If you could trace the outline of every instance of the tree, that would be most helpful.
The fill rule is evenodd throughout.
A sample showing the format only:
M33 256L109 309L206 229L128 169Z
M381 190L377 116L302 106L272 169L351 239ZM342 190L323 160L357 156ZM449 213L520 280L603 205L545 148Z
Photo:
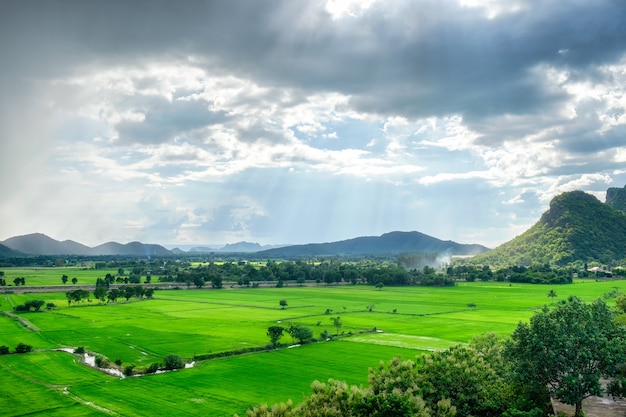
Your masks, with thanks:
M214 276L211 280L212 288L219 289L223 288L222 287L222 277L218 276Z
M69 279L67 275L62 275L61 279L63 284L66 284L68 280Z
M132 376L134 373L135 365L133 364L126 366L123 371L123 374L128 377Z
M286 299L281 299L279 302L279 305L283 308L281 309L285 309L288 304Z
M333 326L336 327L337 335L339 335L339 331L343 324L341 320L341 317L337 316L338 317L332 317L331 319L333 323Z
M549 297L553 300L551 301L554 302L554 298L558 296L557 295L556 293L552 288L547 295Z
M267 331L267 335L270 339L270 342L273 347L277 345L278 344L278 340L282 337L284 330L285 329L281 326L270 326Z
M16 346L15 351L15 353L27 353L32 351L32 347L33 346L22 343L20 343Z
M94 297L98 300L104 302L107 295L107 287L105 286L99 286L97 285L94 291Z
M184 363L182 359L178 356L174 354L168 354L164 359L164 368L167 370L172 370L184 368Z
M294 340L298 340L299 343L303 343L313 338L313 332L308 328L303 326L297 325L291 325L287 331Z
M9 347L4 345L1 345L0 348L0 355L4 355L9 354Z
M530 323L519 323L506 348L506 354L513 366L514 376L518 381L532 384L537 387L547 386L552 396L567 404L575 406L575 416L582 416L582 401L591 395L602 396L601 378L613 378L618 371L618 365L626 362L625 329L613 320L613 313L601 299L587 305L575 297L570 297L567 303L559 305L551 311L546 307L532 317Z
M200 289L204 286L205 282L204 278L200 276L196 276L193 280L194 285L199 289Z
M78 280L75 276L74 279L73 277L71 281L72 283L72 284L76 285L78 281Z
M30 300L25 303L25 305L30 311L30 308L33 308L35 312L36 311L40 311L41 307L44 306L45 302L44 300Z

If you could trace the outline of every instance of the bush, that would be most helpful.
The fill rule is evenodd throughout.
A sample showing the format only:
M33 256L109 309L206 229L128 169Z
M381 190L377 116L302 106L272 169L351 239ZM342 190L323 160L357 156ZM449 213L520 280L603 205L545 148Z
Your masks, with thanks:
M135 365L131 365L133 364L126 366L124 369L123 374L128 377L128 376L132 376L134 372Z
M160 364L158 363L153 363L149 365L145 372L148 374L152 374L157 372L159 370Z
M76 354L84 354L85 352L85 350L83 346L80 346L78 347L74 350L75 355Z
M10 354L9 353L9 347L4 345L3 345L1 346L0 347L0 355Z
M22 343L20 343L16 346L15 351L15 353L27 353L32 351L32 347L33 346Z
M178 356L174 354L169 354L171 355L166 356L164 360L164 368L167 370L171 370L184 368L184 363L182 359Z
M95 365L99 368L104 368L108 366L108 362L107 359L102 356L98 355L95 358Z

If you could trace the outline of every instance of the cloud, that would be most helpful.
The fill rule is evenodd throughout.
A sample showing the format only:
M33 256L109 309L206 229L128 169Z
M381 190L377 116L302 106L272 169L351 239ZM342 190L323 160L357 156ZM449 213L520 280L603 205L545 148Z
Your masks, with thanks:
M58 3L7 0L0 14L0 105L0 186L6 201L0 204L0 216L13 220L0 229L2 236L37 231L68 235L88 233L90 240L140 237L191 242L220 239L310 241L386 232L393 229L418 230L459 240L502 241L534 221L555 194L578 187L599 195L605 187L626 184L624 140L626 52L626 8L611 0L558 2L533 0L500 1L448 0L343 2L318 0L302 3L274 0L266 2L144 1L89 2L70 0ZM93 233L90 228L84 213L97 217Z

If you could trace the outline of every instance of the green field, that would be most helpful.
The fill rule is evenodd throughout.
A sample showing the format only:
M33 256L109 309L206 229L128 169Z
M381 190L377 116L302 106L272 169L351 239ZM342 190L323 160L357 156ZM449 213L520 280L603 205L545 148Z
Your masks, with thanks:
M18 277L25 277L25 286L40 286L63 285L62 276L67 275L68 281L66 285L71 286L73 277L77 279L77 284L84 284L95 285L97 278L104 278L108 272L113 275L117 275L117 269L96 269L89 267L34 267L30 268L2 268L7 285L14 285L13 280Z
M546 294L553 288L558 295L554 303L575 294L585 300L593 300L623 285L623 281L601 282L580 280L570 285L550 287L538 285L494 283L464 283L447 288L409 287L376 289L366 286L299 287L227 290L180 290L156 291L154 299L103 305L94 302L68 307L63 293L5 294L0 297L0 310L11 310L12 306L36 298L56 303L58 307L51 311L19 314L22 321L0 316L0 343L13 349L18 342L31 344L37 351L29 354L0 356L0 380L5 394L0 399L1 415L122 415L126 416L181 415L229 416L235 413L243 414L250 405L283 401L291 398L298 403L309 391L312 380L340 379L356 385L367 383L367 368L398 355L409 358L428 350L444 349L455 343L465 343L474 335L492 331L508 336L520 320L527 320L535 310L553 301ZM52 352L51 348L84 346L87 350L143 368L171 353L190 359L195 355L230 351L267 345L266 327L280 323L283 327L295 323L310 327L317 338L322 331L337 332L330 318L340 316L343 324L339 331L344 337L338 340L267 352L196 362L193 368L162 374L120 379L79 364L76 356L65 352ZM278 306L281 298L289 301L286 310ZM291 338L287 335L281 341L289 344Z

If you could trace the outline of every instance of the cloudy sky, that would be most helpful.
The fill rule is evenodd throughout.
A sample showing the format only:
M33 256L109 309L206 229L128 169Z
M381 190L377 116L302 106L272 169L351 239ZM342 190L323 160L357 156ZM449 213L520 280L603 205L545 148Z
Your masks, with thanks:
M603 202L606 188L626 186L626 4L621 0L435 0L395 1L289 0L167 1L1 0L0 17L0 239L39 231L59 240L72 239L92 246L111 240L183 245L232 243L245 240L265 244L326 242L399 230L416 230L441 239L495 246L517 236L537 221L557 193L577 189L592 193Z

